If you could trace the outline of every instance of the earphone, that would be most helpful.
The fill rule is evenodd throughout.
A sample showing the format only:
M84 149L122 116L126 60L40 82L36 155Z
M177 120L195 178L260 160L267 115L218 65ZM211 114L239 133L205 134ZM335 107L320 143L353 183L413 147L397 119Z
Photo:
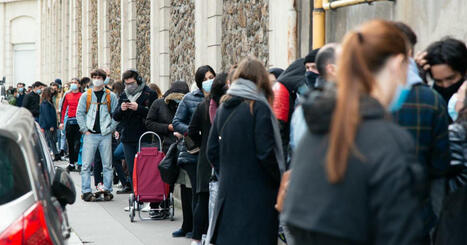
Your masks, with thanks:
M143 77L140 76L137 70L133 69L130 69L128 70L136 74L136 78L135 79L139 85L145 82Z

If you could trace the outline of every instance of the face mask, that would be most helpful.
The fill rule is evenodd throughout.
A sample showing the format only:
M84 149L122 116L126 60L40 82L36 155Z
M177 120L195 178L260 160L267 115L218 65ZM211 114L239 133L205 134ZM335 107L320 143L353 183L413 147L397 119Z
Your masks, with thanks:
M17 90L21 93L25 92L24 91L24 88L20 88Z
M179 99L174 99L173 101L177 103L178 104L182 101Z
M125 88L126 92L127 92L132 95L133 95L136 90L138 87L137 83L132 83L128 85L124 85L127 87Z
M203 90L207 93L210 93L213 81L213 79L211 79L206 81L205 80L202 84L202 86Z
M458 117L458 113L455 108L456 105L458 100L457 95L458 94L454 94L451 98L448 103L448 113L452 120L455 121L456 121Z
M40 89L38 89L34 92L37 94L41 94L42 90Z
M400 109L406 100L410 92L411 88L410 86L404 85L406 86L402 85L399 84L396 89L395 95L394 96L389 106L388 110L391 112L395 112L399 110L401 110Z
M444 99L446 103L448 102L452 95L456 93L461 86L462 86L464 80L463 78L459 80L459 81L452 85L446 88L436 85L436 82L433 86L433 90L434 88Z
M78 89L78 85L76 84L71 84L70 87L71 90L77 90Z
M104 81L99 79L95 79L94 81L93 79L93 85L97 87L99 87L103 85L104 85Z
M307 71L305 74L305 82L309 88L314 88L315 86L316 79L319 77L319 74L315 73L311 71Z
M104 79L104 84L107 85L109 84L110 80L109 76L108 78L107 76L105 80Z

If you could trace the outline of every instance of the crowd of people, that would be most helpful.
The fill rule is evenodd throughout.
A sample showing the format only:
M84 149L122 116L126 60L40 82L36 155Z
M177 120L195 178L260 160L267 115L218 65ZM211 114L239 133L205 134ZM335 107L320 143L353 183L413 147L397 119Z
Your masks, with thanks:
M59 78L48 86L40 82L34 83L27 91L24 84L18 83L16 89L10 89L10 103L27 108L40 125L56 161L68 155L68 170L81 172L82 200L113 199L112 184L119 181L122 187L117 193L131 193L134 161L140 136L148 130L161 136L164 154L175 145L179 151L176 160L180 171L176 184L180 185L183 219L182 227L173 233L173 237L188 237L196 245L205 237L207 244L277 244L279 238L288 244L464 244L467 212L467 81L467 50L465 42L450 37L434 42L420 53L414 54L417 36L405 23L373 20L348 33L340 43L330 43L297 60L284 70L280 68L266 69L263 63L254 57L247 57L226 71L218 73L207 64L196 69L192 91L184 80L173 81L165 94L153 83L148 85L136 70L126 70L118 82L109 79L109 71L98 69L92 71L89 78L74 78L63 85ZM157 216L157 202L149 204L150 216ZM95 178L95 193L91 185L91 174ZM214 193L211 185L214 181L218 183Z

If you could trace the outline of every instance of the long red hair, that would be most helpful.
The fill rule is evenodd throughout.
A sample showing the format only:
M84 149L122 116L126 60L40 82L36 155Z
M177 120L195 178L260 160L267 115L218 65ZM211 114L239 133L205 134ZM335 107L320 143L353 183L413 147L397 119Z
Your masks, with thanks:
M342 180L345 175L347 167L347 162L351 151L357 153L357 149L354 148L354 142L358 126L360 121L359 104L359 100L362 95L370 95L375 88L376 81L374 75L382 68L389 57L400 54L407 56L408 48L408 43L405 36L390 22L382 20L374 20L364 24L356 31L348 33L344 38L342 45L342 53L338 61L338 68L337 79L338 83L336 107L333 114L329 139L329 146L326 158L326 171L328 179L331 183L336 183Z

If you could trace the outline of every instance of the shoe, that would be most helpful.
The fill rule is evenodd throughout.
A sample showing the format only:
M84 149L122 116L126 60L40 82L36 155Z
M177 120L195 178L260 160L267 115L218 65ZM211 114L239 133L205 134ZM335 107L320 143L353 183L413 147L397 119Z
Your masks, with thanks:
M172 237L176 238L179 237L185 237L187 233L181 229L178 230L172 233Z
M57 154L56 156L55 154L53 161L61 161L61 158L59 154Z
M77 172L81 172L82 166L83 165L78 165L77 170Z
M117 190L116 194L130 194L132 191L130 186L129 185L125 185L119 190Z
M92 192L88 192L81 195L82 200L87 201L85 202L90 202L95 201L95 197Z
M104 188L103 183L98 183L98 185L96 187L96 193L103 193L105 192Z
M67 173L75 171L75 165L70 164L66 167L66 171L69 172Z
M111 201L113 198L113 194L109 191L104 191L103 193L104 197L104 201Z
M149 212L151 208L150 207L150 203L144 203L142 209L141 207L141 212Z
M187 232L189 233L186 233L185 237L191 239L193 237L193 233L191 232Z
M193 240L191 243L191 245L201 245L202 244L201 241L197 241Z

